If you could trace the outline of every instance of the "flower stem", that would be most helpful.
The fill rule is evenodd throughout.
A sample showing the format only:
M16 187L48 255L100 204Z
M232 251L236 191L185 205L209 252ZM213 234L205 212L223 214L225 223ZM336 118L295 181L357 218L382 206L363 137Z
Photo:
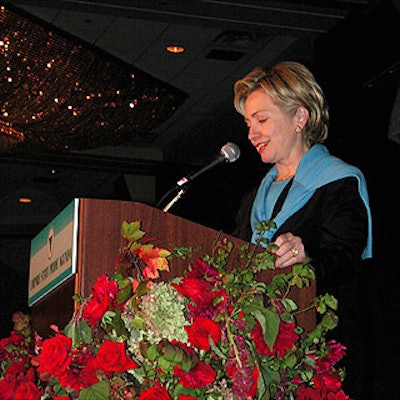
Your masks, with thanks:
M236 342L234 341L230 326L230 318L228 318L226 323L227 333L228 339L234 351L235 357L240 368L242 368L242 363L239 357L238 348L237 350Z

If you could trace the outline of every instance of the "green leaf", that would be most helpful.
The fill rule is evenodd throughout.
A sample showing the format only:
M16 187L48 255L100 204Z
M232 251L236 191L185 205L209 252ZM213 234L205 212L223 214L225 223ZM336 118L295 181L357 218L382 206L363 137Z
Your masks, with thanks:
M296 366L297 360L297 358L295 354L293 353L289 353L285 358L285 363L288 368L292 368Z
M197 359L193 360L189 357L184 357L180 363L180 365L179 365L181 369L187 372L197 363Z
M157 346L156 344L152 344L146 351L146 356L150 361L154 361L160 355L158 351L157 350Z
M103 316L102 320L105 325L111 327L112 330L115 330L116 334L119 336L127 337L127 331L125 327L124 321L121 318L121 309L117 306L114 311L106 311L104 315Z
M281 380L281 377L279 372L272 369L267 366L264 368L262 368L262 374L267 387L269 387L270 392L272 390L271 386L275 386L279 384Z
M298 309L298 307L297 305L292 299L288 298L283 298L281 301L282 304L287 312L291 312Z
M210 342L211 348L220 359L225 360L227 359L226 355L217 347L211 339L210 338Z
M278 314L274 311L260 307L259 307L252 312L255 317L259 322L262 328L263 332L264 339L270 349L272 349L279 331L280 318Z
M78 400L108 400L109 398L110 393L110 389L109 385L105 382L101 381L95 384L94 384L87 388L81 390L79 395Z
M322 327L328 330L333 330L338 324L338 317L332 312L327 312L323 317L321 323Z
M332 309L335 310L337 310L338 305L338 301L337 300L333 295L327 293L323 296L326 304Z
M148 281L142 281L136 289L135 294L134 292L134 297L136 298L140 297L145 294L148 293L148 289L147 287Z
M266 321L264 333L264 337L265 341L271 350L273 348L275 341L279 331L280 318L278 314L274 311L267 309L265 310L266 320Z
M158 365L163 371L168 372L166 371L170 370L172 364L171 363L171 362L162 357L159 357L158 361Z
M72 347L77 348L81 343L89 344L92 339L92 333L91 329L89 325L85 320L81 320L78 325L72 321L66 325L63 331L64 334L72 339Z
M136 221L132 222L123 221L121 225L121 235L125 238L132 242L135 242L139 240L145 236L145 232L141 230L140 229L141 225L140 221Z
M125 280L119 282L119 284L120 290L118 291L116 299L119 304L121 304L128 300L132 293L132 287L129 279L125 279Z
M303 281L300 276L296 275L295 275L293 279L294 284L299 288L303 288L304 284Z
M139 316L135 316L131 322L132 327L135 329L140 330L138 329L143 329L145 325L145 319L143 317Z
M84 320L81 320L79 324L79 329L81 333L81 337L83 342L87 344L91 343L92 339L92 332L91 328L88 323Z

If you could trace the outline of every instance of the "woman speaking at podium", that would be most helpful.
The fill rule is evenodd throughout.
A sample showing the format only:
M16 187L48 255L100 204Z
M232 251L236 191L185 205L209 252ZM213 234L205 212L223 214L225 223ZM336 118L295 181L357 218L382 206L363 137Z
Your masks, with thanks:
M329 112L324 93L311 72L303 64L288 61L266 68L256 68L234 84L234 107L243 116L248 128L248 138L258 153L263 163L272 165L256 190L244 198L237 216L237 228L233 234L247 241L257 242L256 224L261 221L274 220L277 229L270 229L264 234L269 241L277 245L275 264L277 268L289 267L297 263L304 263L309 258L316 274L318 293L330 293L338 299L339 326L335 331L335 337L348 348L344 363L346 374L344 388L349 395L356 399L365 399L369 396L362 390L365 380L366 362L360 315L357 305L360 300L359 296L363 289L359 284L362 273L363 260L372 257L371 215L365 178L359 169L330 154L326 146L322 144L328 136Z

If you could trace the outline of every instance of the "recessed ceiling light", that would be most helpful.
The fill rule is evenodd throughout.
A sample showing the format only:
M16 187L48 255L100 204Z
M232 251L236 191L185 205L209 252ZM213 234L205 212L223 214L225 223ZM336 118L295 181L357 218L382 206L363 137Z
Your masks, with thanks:
M21 197L18 199L19 203L25 203L25 204L33 202L32 201L32 199L27 197Z
M167 52L175 54L183 53L185 51L184 47L177 45L171 45L166 47Z

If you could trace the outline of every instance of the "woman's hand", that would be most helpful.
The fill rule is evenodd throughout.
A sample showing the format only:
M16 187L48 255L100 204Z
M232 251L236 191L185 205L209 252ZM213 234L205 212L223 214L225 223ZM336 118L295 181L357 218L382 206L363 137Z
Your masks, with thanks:
M283 234L278 236L273 244L277 245L278 249L273 251L278 257L276 258L275 263L275 268L283 268L291 266L295 264L304 263L307 258L304 247L301 237L296 236L289 232Z

